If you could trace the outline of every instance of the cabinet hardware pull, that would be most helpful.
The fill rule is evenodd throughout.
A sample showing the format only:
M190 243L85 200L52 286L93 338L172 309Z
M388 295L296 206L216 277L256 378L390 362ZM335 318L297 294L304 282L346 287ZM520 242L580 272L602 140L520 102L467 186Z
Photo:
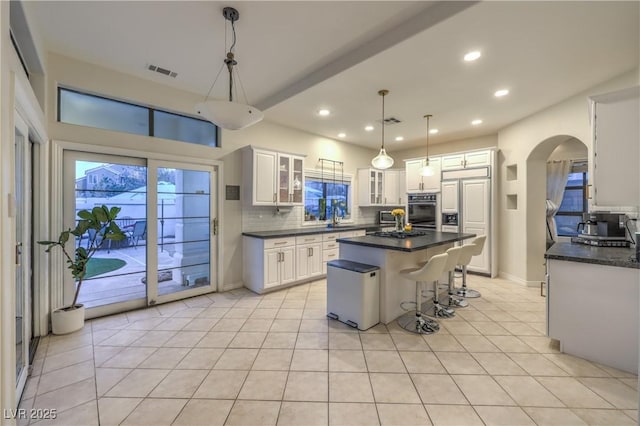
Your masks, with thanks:
M308 238L310 239L305 239L305 242L310 242L315 240L312 238Z
M277 193L274 193L273 196L273 202L276 203L277 199Z
M280 241L282 242L277 242L273 244L275 245L280 245L285 244L288 242L286 241Z
M218 219L216 218L215 217L212 221L212 231L213 235L217 235L218 233Z

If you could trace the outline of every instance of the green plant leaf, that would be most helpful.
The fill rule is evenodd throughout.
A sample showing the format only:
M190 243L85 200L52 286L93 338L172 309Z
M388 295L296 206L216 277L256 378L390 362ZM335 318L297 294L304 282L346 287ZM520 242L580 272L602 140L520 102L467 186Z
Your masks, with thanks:
M109 214L110 219L115 219L120 211L121 211L121 208L116 206L115 206L110 209ZM106 209L106 206L105 207Z
M90 220L92 216L91 212L90 212L87 210L80 210L77 214L81 219Z
M106 222L108 221L107 212L105 212L105 209L98 207L94 207L92 211L92 213L95 217L97 222Z

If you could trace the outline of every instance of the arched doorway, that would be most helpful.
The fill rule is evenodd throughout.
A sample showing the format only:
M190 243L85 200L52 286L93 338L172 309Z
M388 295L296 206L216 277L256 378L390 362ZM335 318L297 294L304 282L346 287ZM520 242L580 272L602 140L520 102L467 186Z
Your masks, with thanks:
M526 250L526 275L529 281L543 281L545 276L544 259L544 254L546 250L546 214L547 162L552 154L559 146L572 143L574 145L578 143L582 144L586 150L586 158L590 158L589 152L590 148L582 141L571 135L555 135L540 142L530 153L526 161L526 175L527 179L526 198L526 219L525 228L527 245Z

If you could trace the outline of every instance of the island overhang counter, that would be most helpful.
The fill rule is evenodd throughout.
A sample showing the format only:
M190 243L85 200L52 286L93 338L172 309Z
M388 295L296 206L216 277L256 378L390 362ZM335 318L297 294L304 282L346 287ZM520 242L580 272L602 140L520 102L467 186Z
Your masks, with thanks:
M475 237L475 234L429 231L426 235L401 239L368 235L367 236L341 239L336 240L340 243L340 258L361 263L378 266L380 270L380 322L388 324L406 312L401 306L401 302L411 302L415 300L415 283L402 277L399 272L404 269L415 267L427 261L434 255L445 252L456 243ZM443 274L442 283L447 283L446 278Z

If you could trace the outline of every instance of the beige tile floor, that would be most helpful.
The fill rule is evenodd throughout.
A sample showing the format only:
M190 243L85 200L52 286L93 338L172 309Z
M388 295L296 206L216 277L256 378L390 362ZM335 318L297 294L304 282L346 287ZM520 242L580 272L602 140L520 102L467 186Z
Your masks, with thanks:
M363 333L326 318L326 282L322 280L261 296L243 290L209 295L88 322L82 331L68 336L53 336L42 339L21 404L22 408L56 408L58 419L36 424L93 425L170 425L329 425L410 425L530 425L637 424L637 376L560 353L545 335L545 301L536 289L524 288L505 280L470 277L470 285L484 293L453 319L441 320L442 330L434 336L417 336L400 329L394 324L377 326Z

